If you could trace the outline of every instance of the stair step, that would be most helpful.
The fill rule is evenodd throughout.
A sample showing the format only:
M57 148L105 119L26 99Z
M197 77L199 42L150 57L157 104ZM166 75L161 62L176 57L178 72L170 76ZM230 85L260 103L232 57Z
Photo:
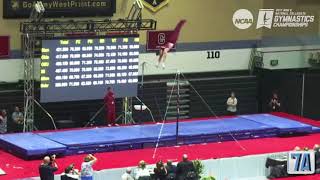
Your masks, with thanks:
M180 109L190 108L190 105L186 104L182 104L184 105L180 105ZM172 109L176 109L176 106L169 106L168 108L169 110Z
M180 99L185 98L189 98L190 96L190 94L180 94ZM173 98L175 98L176 99L178 95L174 94L170 97ZM168 98L166 99L169 99L170 95L166 97Z
M175 118L177 117L166 117L166 120L172 120L172 121L177 119ZM189 116L180 116L179 119L188 119L191 117Z
M179 90L180 94L182 92L187 92L191 90L188 88L180 88ZM175 92L173 93L177 92L177 89L175 88L172 90L172 88L168 88L167 90L167 94L168 92L170 96L171 91Z
M183 100L180 99L179 103L181 104L185 104L190 102L190 100L188 99L181 99ZM177 104L177 101L170 101L170 104ZM167 102L168 104L168 101Z
M180 79L179 84L179 86L188 86L191 84L187 81L181 81ZM178 85L177 84L177 82L171 81L172 82L167 82L167 86L170 87Z
M180 115L184 115L189 114L189 111L187 110L180 110ZM177 113L177 111L168 111L167 113L167 117L169 115L176 115Z

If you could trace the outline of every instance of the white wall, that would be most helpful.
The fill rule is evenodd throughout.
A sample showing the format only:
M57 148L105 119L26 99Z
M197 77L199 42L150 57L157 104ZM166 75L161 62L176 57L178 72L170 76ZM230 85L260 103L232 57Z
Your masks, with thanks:
M10 82L14 82L18 80L23 78L23 73L24 75L23 68L23 60L19 59L10 59L8 60L0 60L0 83L1 81Z
M220 59L207 59L207 51L200 51L178 52L173 52L168 54L166 62L166 68L164 69L154 67L157 63L158 56L154 54L149 53L140 55L140 63L147 62L145 70L145 75L166 74L173 74L178 70L184 73L208 72L213 71L224 71L243 70L247 70L250 56L251 49L232 49L228 50L220 50Z
M178 70L184 73L208 72L213 71L225 71L240 70L244 70L248 69L248 65L250 54L251 49L235 49L233 50L220 50L220 59L207 59L207 51L197 51L179 52L175 52L169 53L167 58L166 65L165 69L160 68L156 68L157 61L158 57L155 53L150 53L140 54L140 64L139 68L140 70L139 74L141 75L141 63L146 62L145 70L144 75L169 74L174 74ZM11 82L15 82L23 78L24 72L23 74L24 63L22 59L10 59L6 60L0 60L0 81ZM40 61L35 59L35 75L36 79L39 79L40 75L39 71L40 67Z

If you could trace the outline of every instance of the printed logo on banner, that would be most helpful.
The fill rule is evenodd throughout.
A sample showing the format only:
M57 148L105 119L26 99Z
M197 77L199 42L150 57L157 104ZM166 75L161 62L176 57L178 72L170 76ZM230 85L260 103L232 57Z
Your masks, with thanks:
M168 41L168 37L170 37L173 32L172 30L168 31L148 31L147 34L147 46L146 44L147 51L158 51L161 47L161 46L165 45ZM173 51L176 47L175 44L173 48Z
M308 13L304 11L295 11L292 9L260 9L259 12L257 24L256 29L258 29L264 27L271 29L272 28L305 28L309 27L309 25L315 21L315 16Z
M166 34L164 33L159 33L158 36L158 44L160 45L164 45L166 42Z
M315 171L315 152L313 151L291 151L288 153L287 170L288 174L313 174Z
M239 29L248 29L253 23L253 16L251 12L249 10L245 9L240 9L236 11L233 15L233 19L232 19L234 26L238 28Z
M170 0L142 0L143 3L145 7L146 7L150 10L154 12L157 12L158 11L163 7L168 4Z
M19 2L16 0L12 0L11 3L12 10L16 11L16 10L20 8Z
M259 11L257 23L257 27L256 28L258 29L262 27L265 27L271 29L273 20L274 9L260 9Z

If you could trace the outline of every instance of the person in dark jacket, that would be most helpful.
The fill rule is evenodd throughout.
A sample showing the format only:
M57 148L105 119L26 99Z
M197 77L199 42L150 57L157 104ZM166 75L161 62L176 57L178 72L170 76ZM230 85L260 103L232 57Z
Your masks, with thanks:
M278 112L280 111L281 105L280 100L277 93L273 93L272 98L271 98L269 103L270 111L273 112Z
M54 172L58 170L58 168L57 164L55 160L55 156L54 154L50 160L50 158L49 156L45 156L42 163L39 167L40 179L43 180L54 180Z
M177 179L180 180L196 180L196 177L195 168L193 164L193 162L188 160L188 156L185 154L184 153L182 160L182 161L177 164Z
M168 160L165 169L166 167L167 173L167 178L165 179L170 180L176 180L176 176L177 168L175 165L173 165L171 160Z
M167 175L167 171L162 161L160 161L156 163L156 168L154 168L154 179L157 180L166 180Z

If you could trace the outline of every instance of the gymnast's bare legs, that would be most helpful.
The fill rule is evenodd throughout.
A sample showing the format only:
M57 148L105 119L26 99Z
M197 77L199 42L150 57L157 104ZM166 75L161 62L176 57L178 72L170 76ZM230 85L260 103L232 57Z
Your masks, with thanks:
M178 24L176 26L173 32L170 36L166 44L160 48L159 52L159 56L157 68L161 63L162 65L163 70L165 68L165 64L164 64L168 53L174 46L176 43L178 39L180 31L182 27L186 22L186 20L180 20Z
M174 44L169 42L166 45L161 47L159 53L158 65L157 66L158 68L160 65L161 63L162 65L163 70L165 67L165 62L168 52L173 48Z

